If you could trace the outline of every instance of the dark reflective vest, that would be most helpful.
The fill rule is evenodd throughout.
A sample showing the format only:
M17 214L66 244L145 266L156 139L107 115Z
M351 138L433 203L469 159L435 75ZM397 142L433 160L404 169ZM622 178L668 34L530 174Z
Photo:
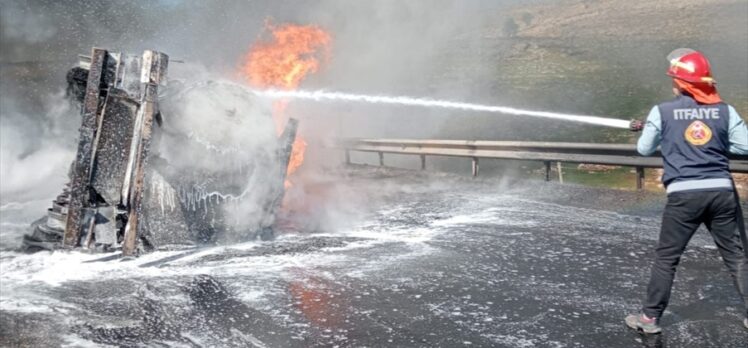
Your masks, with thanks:
M729 162L727 155L729 148L729 110L727 104L723 103L707 105L698 103L688 95L681 95L671 101L663 103L658 106L661 116L662 125L661 134L662 138L661 147L664 163L664 170L663 183L667 186L674 182L709 179L730 179Z

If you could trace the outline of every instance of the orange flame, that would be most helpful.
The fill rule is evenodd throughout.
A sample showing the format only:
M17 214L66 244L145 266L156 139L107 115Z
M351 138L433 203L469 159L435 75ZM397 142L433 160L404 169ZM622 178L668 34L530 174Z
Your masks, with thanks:
M289 24L278 27L268 24L266 28L272 32L272 40L258 42L251 48L241 69L245 77L253 86L265 88L269 87L291 89L295 89L307 74L316 72L319 68L321 59L326 59L329 55L329 46L331 39L330 35L317 26L302 26Z
M329 56L330 35L322 29L316 26L304 26L288 24L279 26L268 24L266 29L270 31L273 37L258 42L252 46L240 68L241 75L253 86L260 88L276 88L288 90L296 89L307 74L316 72L320 66L320 60L327 60ZM292 153L287 170L287 177L294 173L302 164L307 143L298 135L293 145ZM282 100L274 103L273 117L276 125L276 131L280 135L287 121L285 110L288 102ZM286 187L291 184L287 180Z

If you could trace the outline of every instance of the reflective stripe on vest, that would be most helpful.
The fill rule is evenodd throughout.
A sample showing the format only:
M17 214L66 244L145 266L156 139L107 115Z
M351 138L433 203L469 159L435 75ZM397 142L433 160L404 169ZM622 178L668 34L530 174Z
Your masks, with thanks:
M733 184L731 179L705 179L701 180L681 181L672 183L667 186L667 193L686 191L708 190L717 189L723 189L726 191L733 191Z

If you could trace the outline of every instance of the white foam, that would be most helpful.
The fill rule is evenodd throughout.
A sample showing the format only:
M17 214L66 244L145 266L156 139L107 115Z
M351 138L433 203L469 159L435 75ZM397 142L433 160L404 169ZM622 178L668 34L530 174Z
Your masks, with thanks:
M444 219L438 220L433 222L432 225L445 228L449 227L453 227L461 225L480 224L488 224L506 226L533 226L537 224L532 221L505 218L511 216L513 212L521 212L521 210L512 208L500 208L490 208L480 212L458 215Z
M93 348L112 347L116 347L116 346L93 342L93 341L83 339L80 337L73 334L70 334L63 336L63 341L61 347L66 348Z

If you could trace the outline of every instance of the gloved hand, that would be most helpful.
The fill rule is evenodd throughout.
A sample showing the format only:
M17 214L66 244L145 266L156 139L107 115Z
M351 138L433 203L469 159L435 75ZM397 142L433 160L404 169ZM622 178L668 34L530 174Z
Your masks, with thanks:
M629 130L633 132L637 132L642 131L642 130L644 126L643 122L639 120L632 120L630 123Z

